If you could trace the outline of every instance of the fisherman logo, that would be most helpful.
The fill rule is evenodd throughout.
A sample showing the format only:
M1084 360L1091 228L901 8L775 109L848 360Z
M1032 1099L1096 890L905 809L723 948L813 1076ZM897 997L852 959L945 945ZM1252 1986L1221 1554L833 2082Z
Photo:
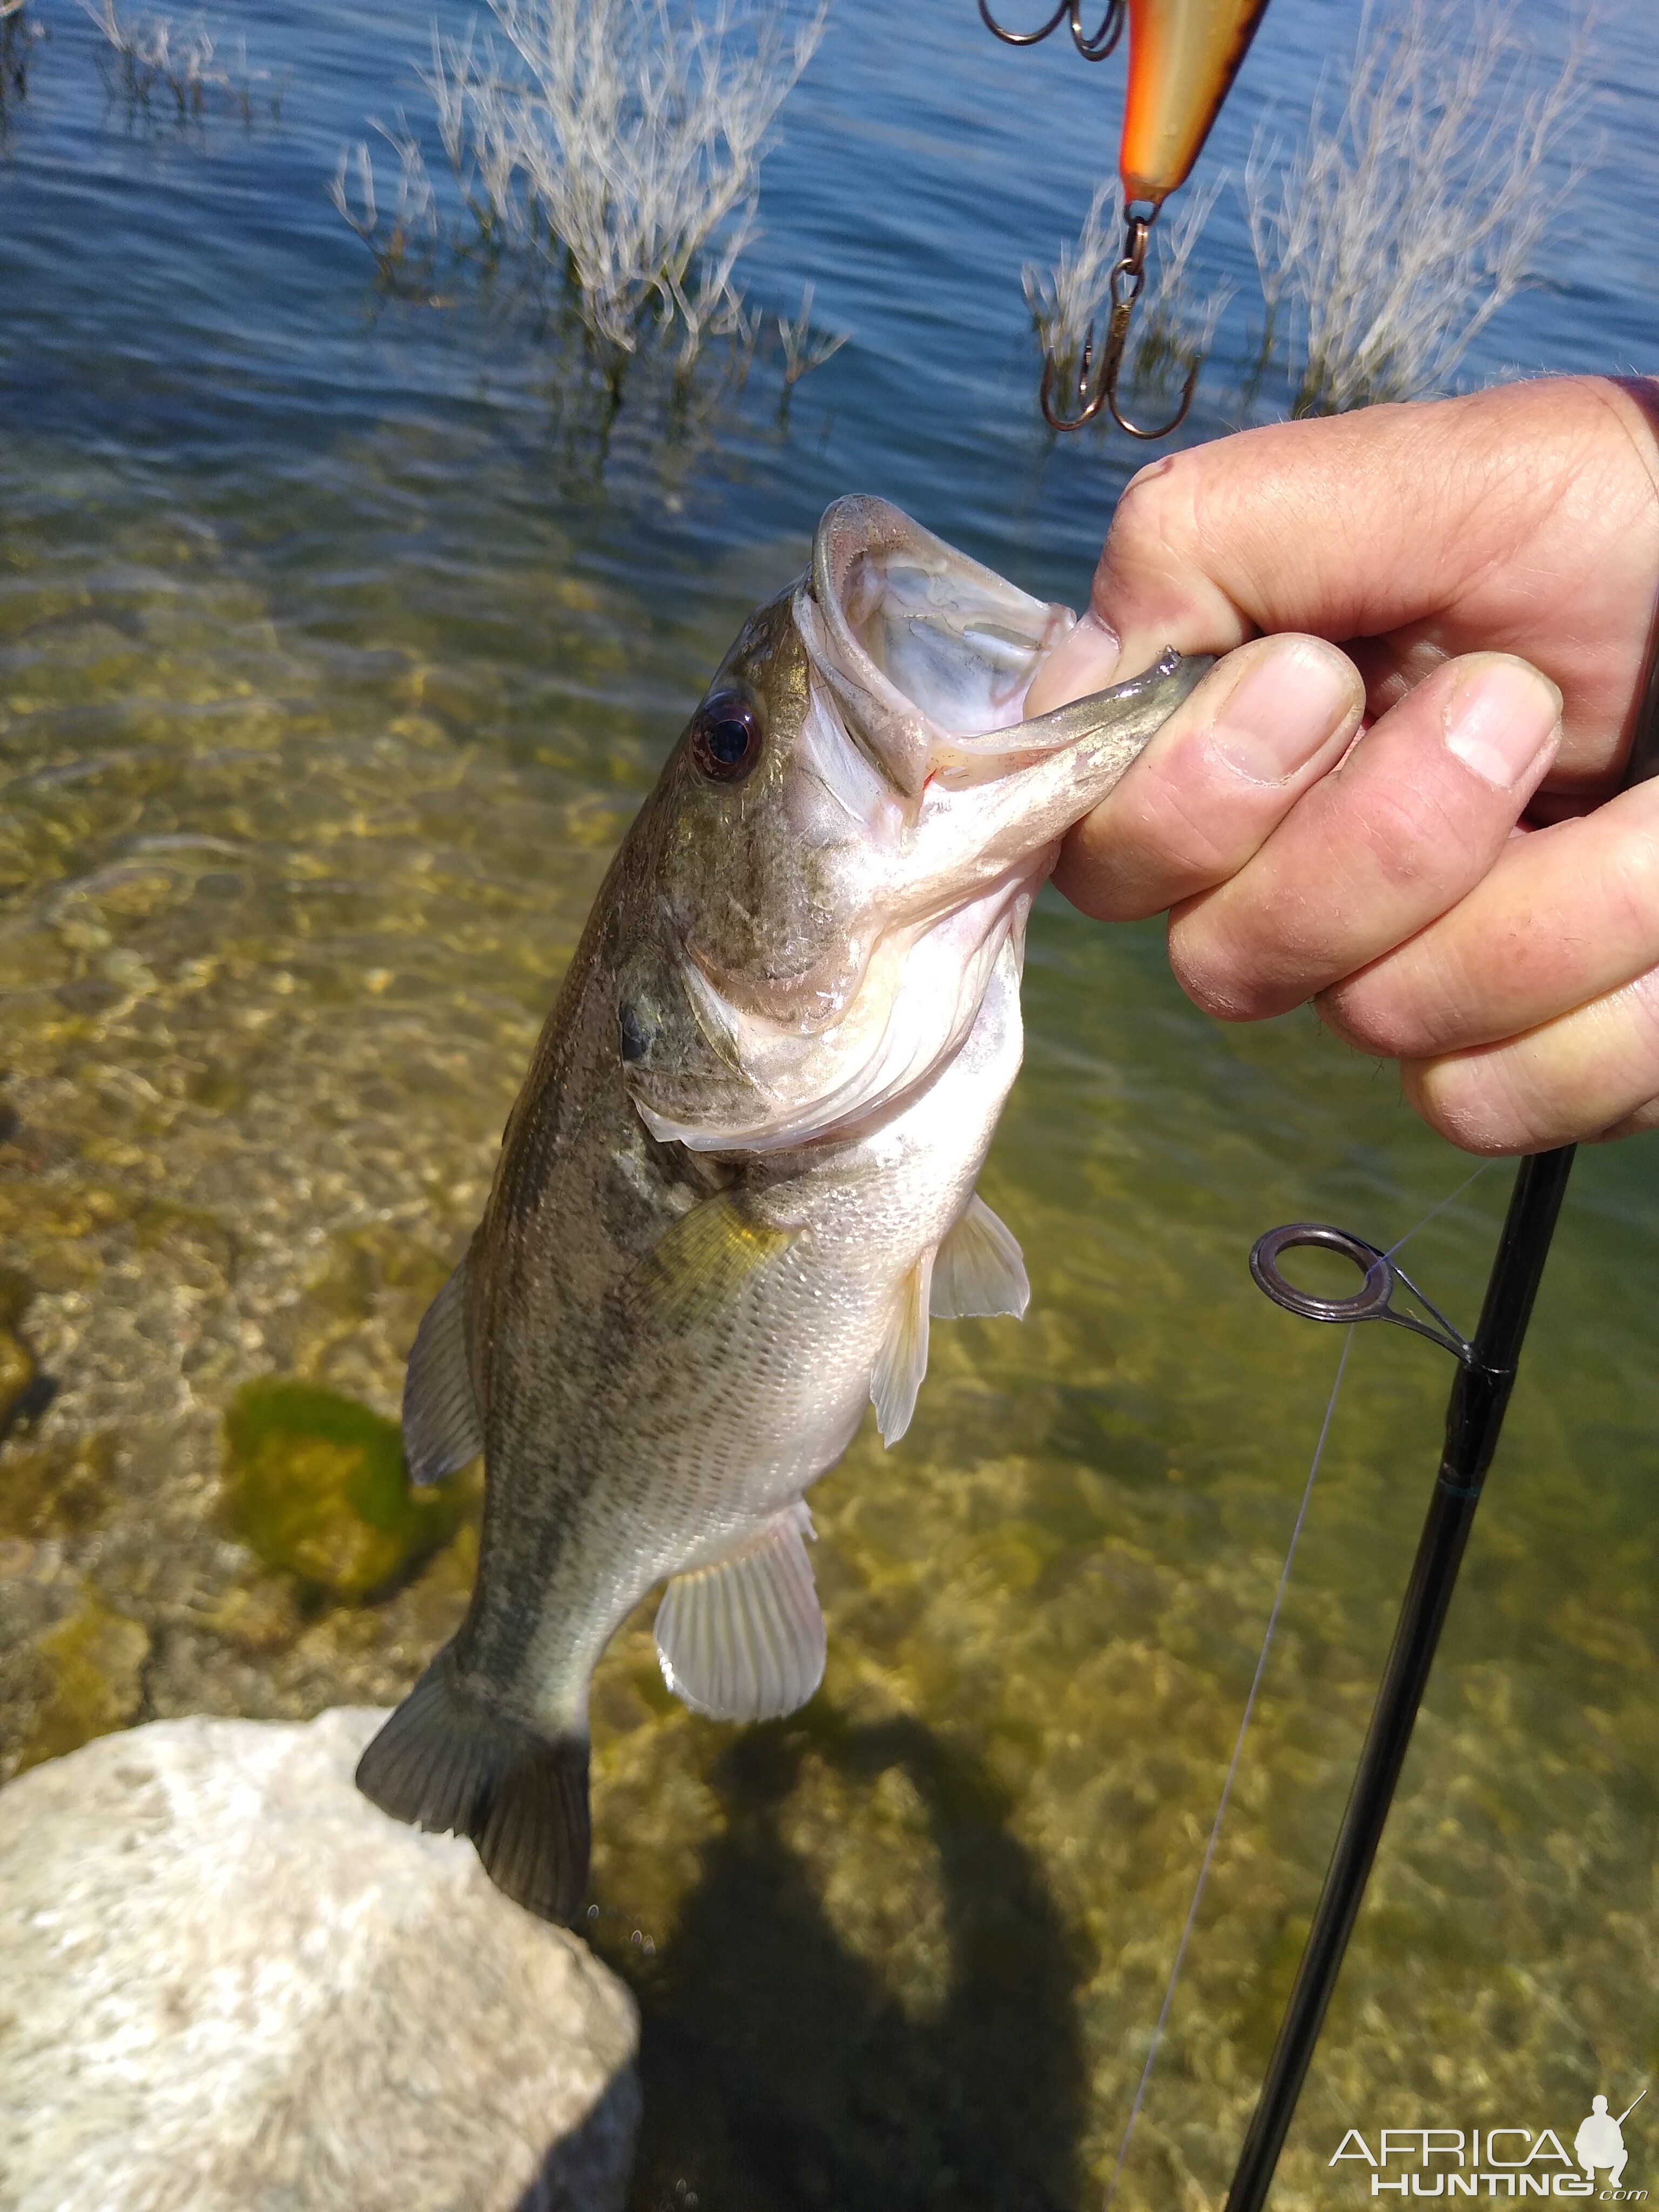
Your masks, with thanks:
M1521 2127L1382 2129L1372 2141L1358 2128L1350 2128L1328 2163L1334 2169L1349 2161L1367 2172L1371 2197L1592 2197L1622 2203L1645 2202L1647 2189L1624 2185L1629 2153L1622 2132L1624 2123L1646 2094L1645 2089L1616 2118L1609 2112L1607 2096L1599 2094L1571 2140L1571 2154L1554 2130Z

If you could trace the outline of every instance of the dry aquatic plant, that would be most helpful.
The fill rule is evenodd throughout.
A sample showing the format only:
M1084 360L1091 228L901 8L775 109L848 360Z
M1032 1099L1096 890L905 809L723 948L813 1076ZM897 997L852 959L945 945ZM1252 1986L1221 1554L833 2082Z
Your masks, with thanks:
M694 354L701 334L732 301L732 271L756 220L759 165L771 123L820 41L825 14L728 0L704 16L685 0L490 0L506 47L434 38L431 87L446 149L483 246L537 245L562 260L582 319L597 337L631 352L647 319L682 324Z
M280 112L281 87L268 70L249 69L245 41L238 40L233 61L222 53L218 34L204 15L197 14L180 25L167 15L121 15L114 0L82 0L82 9L104 37L106 51L100 57L108 87L132 107L149 112L170 101L177 121L199 119L212 105L231 108L249 124L267 105L273 116Z
M381 281L390 288L408 282L412 274L423 282L431 269L440 235L435 201L420 146L400 113L395 129L371 119L371 125L398 158L398 175L395 210L388 218L379 202L374 160L366 141L342 153L329 194L342 217L373 253Z
M439 247L491 270L512 258L531 278L550 272L566 309L551 327L580 333L614 411L627 363L647 343L669 360L680 398L708 338L720 340L726 391L739 389L775 334L783 398L847 342L814 324L810 283L797 316L769 318L747 304L734 270L756 221L759 167L777 111L816 49L825 24L824 0L721 0L706 15L690 0L490 0L497 36L447 39L434 30L428 85L458 204L453 223L442 216L420 142L400 115L396 130L374 124L399 162L393 214L367 141L343 152L330 191L337 210L373 253L386 289L425 293Z
M1226 178L1224 174L1192 192L1172 217L1154 226L1146 290L1133 327L1127 381L1158 390L1182 379L1207 357L1220 319L1236 289L1224 282L1200 297L1194 296L1188 273L1191 258ZM1123 252L1123 231L1115 179L1107 181L1095 193L1077 241L1065 248L1052 270L1028 263L1022 270L1023 289L1043 351L1056 364L1062 389L1069 389L1091 337L1097 351L1103 342L1112 274Z
M28 58L34 40L41 33L25 11L25 0L0 0L0 132L6 128L11 105L27 95Z
M799 312L795 318L777 317L777 327L782 354L782 378L785 401L802 378L824 364L847 343L847 334L822 331L811 321L815 288L809 281L804 287Z
M1062 248L1059 261L1051 270L1030 262L1022 268L1022 286L1044 355L1054 362L1068 386L1085 346L1091 341L1107 301L1112 270L1121 255L1121 228L1116 217L1116 183L1109 179L1097 189L1077 241Z
M1407 0L1385 15L1367 1L1353 59L1334 117L1332 82L1322 79L1304 141L1287 163L1261 131L1245 173L1245 202L1267 313L1262 360L1284 349L1294 415L1332 412L1443 389L1482 328L1533 276L1539 240L1586 171L1583 161L1562 173L1555 156L1585 112L1589 20L1581 17L1561 64L1540 70L1536 55L1516 39L1507 10L1491 0L1468 12Z

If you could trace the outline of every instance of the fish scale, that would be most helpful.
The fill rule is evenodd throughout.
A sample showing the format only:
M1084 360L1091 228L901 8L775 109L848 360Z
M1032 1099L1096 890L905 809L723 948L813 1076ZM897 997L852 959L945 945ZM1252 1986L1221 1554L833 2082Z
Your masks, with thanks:
M826 511L808 574L753 615L721 665L610 868L507 1127L491 1197L465 1258L423 1321L410 1359L404 1428L413 1480L431 1481L483 1449L486 1498L477 1580L465 1622L362 1755L359 1785L395 1817L471 1836L493 1880L532 1911L568 1921L580 1905L588 1868L588 1683L609 1638L652 1587L667 1582L656 1634L665 1680L696 1711L729 1721L774 1717L805 1701L821 1679L826 1642L811 1571L805 1491L845 1452L871 1400L889 1445L904 1433L925 1370L931 1316L1023 1312L1029 1290L1017 1243L974 1190L1022 1053L1019 992L1026 916L1068 827L1103 797L1210 665L1168 654L1142 678L1028 723L1018 718L1033 674L1073 620L947 547L882 501L851 497Z

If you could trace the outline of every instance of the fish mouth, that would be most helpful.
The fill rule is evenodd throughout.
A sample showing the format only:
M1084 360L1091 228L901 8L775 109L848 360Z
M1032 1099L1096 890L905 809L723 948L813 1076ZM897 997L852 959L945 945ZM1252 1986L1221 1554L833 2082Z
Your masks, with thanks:
M1024 702L1038 668L1077 619L1069 608L1036 599L934 536L885 500L858 494L837 500L823 513L815 537L811 571L796 591L796 626L815 676L831 696L848 734L898 794L914 805L934 775L974 781L975 763L995 775L1021 763L973 741L1021 726ZM1034 750L1030 738L1018 751L1028 760Z

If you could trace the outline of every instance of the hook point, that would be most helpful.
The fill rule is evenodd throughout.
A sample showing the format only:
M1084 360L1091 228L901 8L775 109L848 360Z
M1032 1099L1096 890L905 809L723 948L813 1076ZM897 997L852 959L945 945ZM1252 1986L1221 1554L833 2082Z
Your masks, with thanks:
M1045 353L1043 374L1039 396L1042 413L1049 428L1060 434L1080 429L1097 416L1109 401L1104 385L1091 395L1090 390L1093 362L1094 326L1091 322L1085 336L1076 380L1077 413L1069 416L1057 412L1054 404L1054 389L1061 368L1052 350Z
M1194 362L1189 369L1177 410L1168 423L1156 428L1140 426L1129 420L1121 410L1117 395L1118 372L1121 366L1121 357L1113 362L1103 396L1115 423L1127 434L1140 441L1157 441L1172 435L1184 422L1193 404L1199 373L1199 364Z

